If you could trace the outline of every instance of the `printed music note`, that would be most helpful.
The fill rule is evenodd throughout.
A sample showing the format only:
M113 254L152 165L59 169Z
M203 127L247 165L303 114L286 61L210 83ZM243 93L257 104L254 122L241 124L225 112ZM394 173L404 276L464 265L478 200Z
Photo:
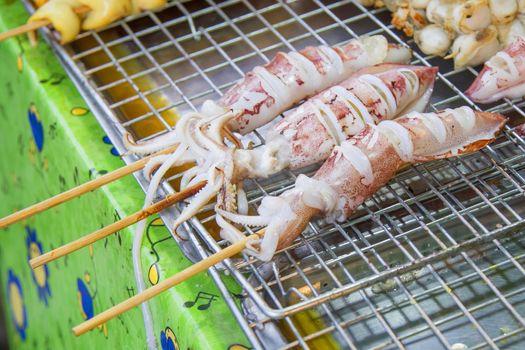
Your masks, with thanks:
M79 185L80 184L79 173L78 167L74 166L76 167L74 167L73 178L75 185Z
M57 135L57 122L53 122L49 127L49 129L48 133L51 139L55 139Z
M64 191L66 187L66 179L61 175L60 174L58 178L59 180L59 186L62 191Z
M183 304L184 307L189 308L193 307L200 299L202 299L208 302L200 305L196 308L201 311L207 310L210 306L212 302L218 299L218 296L216 295L205 292L198 292L198 293L194 301L188 301Z

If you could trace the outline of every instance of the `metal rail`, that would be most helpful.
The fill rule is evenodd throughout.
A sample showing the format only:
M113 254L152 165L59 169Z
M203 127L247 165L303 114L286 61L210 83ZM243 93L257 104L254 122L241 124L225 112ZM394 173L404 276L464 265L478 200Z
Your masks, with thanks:
M462 94L477 73L473 68L454 70L450 61L421 55L414 44L389 26L389 13L384 9L367 10L355 1L253 1L243 0L207 1L173 2L160 12L141 14L98 31L83 33L74 43L63 48L47 37L68 72L119 151L124 152L120 138L126 129L140 139L146 140L170 129L174 118L170 113L194 110L206 99L216 98L253 66L266 62L279 50L299 49L310 44L341 44L359 35L384 34L392 41L409 45L416 49L414 63L440 66L440 72L430 108L437 110L466 104L478 108L505 113L513 120L496 143L473 155L415 166L403 172L371 198L346 223L333 225L322 221L312 222L294 245L278 253L272 263L262 264L246 256L225 262L220 268L228 270L244 288L241 310L236 307L235 297L226 288L216 268L211 275L255 348L317 348L338 347L356 349L424 348L447 349L462 342L472 349L524 348L525 344L525 295L521 286L525 280L525 236L521 235L525 225L525 142L511 127L524 121L524 101L506 101L488 106L476 106ZM192 258L204 257L223 246L205 229L214 215L200 221L194 218L185 228L191 232L189 241L177 241ZM249 204L256 207L263 196L277 194L292 186L297 173L286 172L268 180L249 183ZM257 146L264 143L265 127L247 137ZM174 210L162 215L169 224L178 212ZM178 174L164 183L164 191L173 191L168 182L178 179ZM148 184L140 175L136 177L143 188ZM145 127L151 129L148 134L140 134Z

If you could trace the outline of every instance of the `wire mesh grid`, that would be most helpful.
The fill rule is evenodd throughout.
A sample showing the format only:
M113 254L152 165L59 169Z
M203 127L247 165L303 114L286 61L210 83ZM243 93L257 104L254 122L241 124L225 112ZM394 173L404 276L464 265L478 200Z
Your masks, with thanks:
M320 221L313 222L294 245L276 255L272 263L261 264L247 257L226 261L223 267L237 279L246 292L239 296L229 293L215 268L212 275L253 345L269 348L421 348L428 345L431 349L458 347L464 342L470 349L491 348L523 348L525 341L525 299L523 295L525 238L518 234L524 224L525 142L511 127L524 118L522 100L483 106L485 110L504 112L512 121L496 143L473 155L415 166L403 172L372 197L346 223L335 225ZM270 60L278 50L296 50L308 45L341 44L359 35L383 34L391 41L411 45L415 50L415 63L439 66L440 72L431 106L435 110L468 104L474 106L462 93L477 73L473 68L454 70L450 61L422 55L412 43L389 26L390 14L384 9L367 10L354 1L231 1L218 2L210 1L173 2L157 13L144 13L95 32L86 32L65 49L50 41L117 148L123 150L121 136L127 130L138 140L147 140L170 129L180 113L197 109L204 100L217 98L248 70ZM267 180L253 182L248 193L250 203L255 209L264 195L276 195L293 186L296 173L286 172ZM206 228L211 216L201 220L194 219L186 228L199 236L190 235L190 241L202 257L220 249L224 242L217 242ZM263 128L248 137L257 145L264 143ZM173 220L174 212L162 215L166 222ZM139 174L138 179L143 187L147 184ZM240 298L242 307L239 311L236 301Z

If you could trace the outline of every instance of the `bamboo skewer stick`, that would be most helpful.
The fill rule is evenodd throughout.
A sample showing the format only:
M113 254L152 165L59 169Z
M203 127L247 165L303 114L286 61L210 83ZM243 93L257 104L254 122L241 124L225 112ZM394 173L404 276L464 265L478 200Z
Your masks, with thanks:
M8 226L20 221L72 199L94 190L100 187L139 170L143 169L149 160L156 156L173 152L177 146L173 146L137 161L78 186L21 210L10 215L4 218L0 219L0 229Z
M76 240L37 257L30 260L30 264L33 269L64 256L91 244L116 232L161 211L168 207L193 195L205 186L208 181L204 180L187 188L183 191L169 195L154 204L120 220Z
M260 231L252 235L246 237L242 240L231 245L203 260L174 275L152 287L114 306L73 328L74 335L78 336L105 323L115 317L145 302L170 288L175 286L183 282L199 273L204 271L218 263L239 253L244 249L248 241L254 239L259 238L262 232Z
M51 24L51 22L47 20L40 20L38 21L30 22L16 28L14 28L3 33L0 33L0 42L19 35L32 32L38 29L46 26ZM74 9L75 13L81 15L86 13L92 10L87 6L80 6Z
M51 23L47 20L40 20L38 21L30 22L16 28L7 31L3 33L0 33L0 42L22 34L28 33L50 24Z

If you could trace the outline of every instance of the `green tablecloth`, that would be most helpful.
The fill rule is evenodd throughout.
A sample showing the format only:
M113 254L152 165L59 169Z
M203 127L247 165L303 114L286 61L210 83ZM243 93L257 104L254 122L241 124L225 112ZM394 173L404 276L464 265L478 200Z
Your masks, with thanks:
M35 271L28 266L28 259L93 231L139 209L144 195L132 177L127 177L111 185L0 231L0 280L2 301L6 314L9 342L12 348L39 349L76 348L146 348L145 335L141 312L136 308L77 339L72 333L71 327L136 293L131 258L132 230L127 229ZM31 48L25 36L0 43L0 140L3 152L0 158L1 217L123 165L111 144L49 48L42 41L37 48ZM201 274L191 280L155 298L151 304L158 347L165 349L227 349L237 344L242 348L249 345L208 274ZM149 223L142 251L144 274L150 278L149 284L157 282L188 266L190 262L185 258L159 219L152 218ZM0 4L0 31L23 24L28 17L20 2L7 1ZM227 287L236 292L239 287L232 281Z

